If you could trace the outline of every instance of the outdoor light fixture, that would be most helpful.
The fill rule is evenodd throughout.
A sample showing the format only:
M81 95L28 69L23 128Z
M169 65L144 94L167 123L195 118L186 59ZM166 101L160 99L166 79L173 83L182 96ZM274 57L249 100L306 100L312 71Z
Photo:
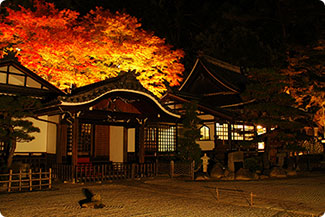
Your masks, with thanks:
M263 152L265 147L265 143L263 142L258 142L258 150L259 152Z
M256 126L257 130L257 134L260 135L266 133L266 128L260 125L258 125Z

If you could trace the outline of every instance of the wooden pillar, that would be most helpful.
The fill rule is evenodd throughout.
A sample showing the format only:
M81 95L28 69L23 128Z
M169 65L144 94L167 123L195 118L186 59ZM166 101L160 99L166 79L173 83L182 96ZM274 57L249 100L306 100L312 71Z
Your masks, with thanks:
M73 167L77 165L78 155L78 142L79 126L79 119L77 118L76 117L73 123L73 127L72 132L73 132L72 141L72 165Z
M232 123L233 122L227 122L228 124L228 139L229 149L232 150L233 148L232 135L231 137L232 133L231 127Z
M128 147L128 128L124 127L123 132L123 162L127 162L128 161L127 157Z
M142 123L139 128L139 163L144 163L145 159L144 154L145 156L144 140L144 124Z
M62 162L61 144L61 136L62 138L61 131L61 124L59 124L57 128L57 137L56 152L56 163L61 164Z
M216 127L217 122L215 120L214 122L214 132L213 136L214 142L214 151L218 150L217 149L217 145L218 147L217 143L218 139Z
M67 125L59 124L57 128L57 137L56 154L56 163L61 164L62 162L62 157L67 155L67 135Z

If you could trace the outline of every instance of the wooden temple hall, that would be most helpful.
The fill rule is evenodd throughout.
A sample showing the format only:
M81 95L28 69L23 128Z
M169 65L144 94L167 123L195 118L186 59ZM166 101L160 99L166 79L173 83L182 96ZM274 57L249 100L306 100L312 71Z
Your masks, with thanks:
M141 163L154 161L157 157L172 154L176 151L177 141L177 125L180 119L180 115L173 112L166 106L162 105L160 100L142 86L131 72L126 72L117 77L74 89L69 93L65 93L57 88L14 60L1 60L0 65L0 95L25 95L32 96L41 100L43 106L35 111L35 117L28 118L40 129L40 133L35 134L35 139L28 143L17 143L15 156L45 156L48 160L51 156L58 164L75 165L86 163L95 163L128 162Z
M177 149L178 128L181 124L181 116L184 112L184 103L196 101L198 105L197 115L201 120L199 126L201 137L197 142L200 146L203 152L221 161L227 162L227 154L235 151L242 150L242 144L252 139L252 135L265 133L265 128L246 123L241 120L238 111L249 102L242 101L240 94L245 89L246 80L243 70L239 67L220 61L208 56L199 55L192 69L178 90L173 92L169 91L161 99L157 98L140 84L132 72L126 72L116 77L78 88L73 89L68 93L61 91L13 59L0 61L0 95L26 95L35 97L41 100L43 106L36 110L34 117L29 118L35 126L40 128L40 133L35 134L35 139L28 143L17 143L16 160L20 156L41 156L47 161L62 165L98 164L125 163L149 163L165 157L175 156ZM251 151L257 154L264 151L264 143L251 145L247 151Z
M137 162L142 163L154 160L157 156L174 152L176 148L177 123L180 116L171 112L160 104L159 100L143 88L132 73L126 73L117 77L73 90L69 96L63 96L59 97L55 105L44 109L45 114L60 114L58 129L57 163L71 163L74 165L80 162L80 159L95 162Z

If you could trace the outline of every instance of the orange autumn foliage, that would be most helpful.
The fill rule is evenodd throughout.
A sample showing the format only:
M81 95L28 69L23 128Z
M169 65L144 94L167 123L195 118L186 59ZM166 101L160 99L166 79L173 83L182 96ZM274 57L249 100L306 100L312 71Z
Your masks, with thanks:
M313 115L313 121L320 127L325 131L325 82L324 78L325 74L324 58L320 58L325 55L325 41L321 39L318 43L311 47L296 48L294 53L295 54L287 57L288 67L282 70L282 72L289 76L287 91L290 95L294 97L298 106L303 109L312 113Z
M18 57L22 64L61 89L67 88L72 84L81 86L116 76L122 71L135 71L138 79L145 88L159 97L166 89L165 81L171 86L179 85L184 67L180 61L184 55L182 50L175 50L162 39L145 30L141 29L141 25L136 18L127 14L115 13L99 8L90 12L81 18L79 13L68 9L58 10L52 3L44 3L39 0L35 2L35 11L21 7L18 12L7 8L8 16L2 18L0 25L0 50L2 57L8 49L19 50Z

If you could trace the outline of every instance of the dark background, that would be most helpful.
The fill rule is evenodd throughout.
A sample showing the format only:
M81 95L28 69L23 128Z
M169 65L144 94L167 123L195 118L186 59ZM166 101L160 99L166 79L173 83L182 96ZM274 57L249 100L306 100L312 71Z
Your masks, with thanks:
M282 66L285 62L286 55L300 47L307 48L314 45L319 39L324 39L325 31L325 4L319 0L132 0L101 0L97 1L81 0L46 0L54 3L60 9L67 8L78 11L83 15L98 6L108 9L113 12L118 11L127 13L138 18L145 30L153 31L158 36L166 39L167 43L172 45L176 48L182 48L186 54L183 62L188 70L192 66L199 51L204 53L239 66L261 68ZM25 7L33 7L29 0L6 0L1 5L15 8L19 3Z

